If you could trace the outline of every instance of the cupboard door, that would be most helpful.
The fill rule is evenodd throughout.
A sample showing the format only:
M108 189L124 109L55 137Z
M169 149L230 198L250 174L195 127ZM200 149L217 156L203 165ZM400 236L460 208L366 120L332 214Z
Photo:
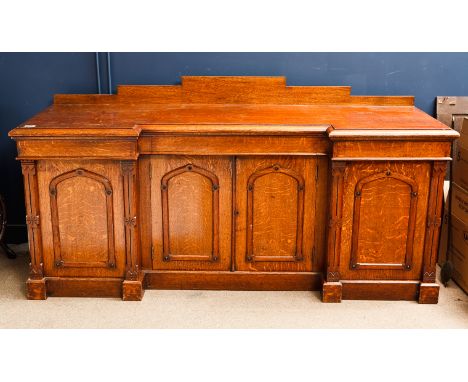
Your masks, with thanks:
M152 224L152 245L153 269L164 270L230 270L231 259L232 181L232 159L219 157L151 156L151 202Z
M431 167L429 163L382 162L380 163L356 163L349 165L346 169L343 196L343 215L340 274L342 279L418 279L421 273L424 244L426 214L427 208Z
M43 231L44 265L47 276L105 277L123 277L125 261L125 248L123 229L122 185L119 162L63 161L38 161L38 181L40 193L41 222Z
M306 157L284 157L257 157L237 158L236 163L236 270L247 271L312 271L314 252L314 227L317 163L316 158Z

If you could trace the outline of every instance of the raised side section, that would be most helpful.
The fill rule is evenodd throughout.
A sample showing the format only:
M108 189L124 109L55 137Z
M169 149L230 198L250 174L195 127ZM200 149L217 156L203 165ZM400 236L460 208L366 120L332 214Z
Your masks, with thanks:
M338 302L342 299L393 300L415 300L421 303L437 303L438 299L439 287L436 283L435 259L441 219L443 184L446 162L441 160L431 161L422 158L417 161L374 161L372 157L355 161L350 158L345 161L332 160L332 177L329 214L330 220L328 235L327 279L323 286L323 302ZM376 151L381 143L376 143ZM360 154L354 149L355 156Z

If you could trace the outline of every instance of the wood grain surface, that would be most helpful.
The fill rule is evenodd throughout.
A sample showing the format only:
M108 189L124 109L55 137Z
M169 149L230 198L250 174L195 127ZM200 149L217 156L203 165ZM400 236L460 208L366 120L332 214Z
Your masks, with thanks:
M326 124L338 129L425 129L449 130L449 128L413 106L413 97L350 96L351 87L286 86L286 79L282 77L182 77L182 85L166 86L120 86L117 95L56 95L53 106L22 124L35 128L94 129L101 127L118 129L123 128L131 131L136 125L153 124L243 124ZM29 136L28 128L21 127L9 133L11 137Z
M228 289L245 290L322 290L323 302L339 302L343 299L417 299L421 303L437 303L438 287L435 281L435 259L439 237L443 179L453 140L460 135L444 124L415 108L412 96L351 96L351 87L287 86L285 77L188 77L183 77L181 85L119 86L117 95L55 95L54 104L8 133L17 142L18 158L22 164L31 263L26 297L39 300L51 296L119 296L126 300L142 300L144 288Z
M311 271L315 248L314 244L315 236L315 198L317 186L316 177L318 170L316 158L292 157L278 157L273 158L265 157L244 157L236 159L236 269L246 271ZM258 177L259 171L263 176Z
M302 245L304 210L304 180L302 176L288 169L283 169L278 165L252 173L247 183L247 261L296 261L302 259ZM271 248L276 248L277 254L271 255Z
M353 230L351 256L351 269L389 269L394 268L409 269L412 265L413 244L418 190L417 184L411 179L400 174L393 174L388 170L361 179L356 185L353 216Z
M428 200L431 165L427 163L399 162L377 162L353 163L347 167L343 193L343 215L340 259L340 271L342 280L418 280L421 274ZM356 198L356 186L363 180L376 175L378 180L368 183L368 187L361 188L361 196ZM356 202L365 210L362 219L354 219ZM411 246L411 261L409 268L402 266ZM352 267L358 260L369 265L365 267ZM414 212L414 233L410 232L413 228L410 222L410 214ZM355 262L352 257L353 236L355 240ZM411 192L417 192L417 196L412 196ZM414 238L408 241L410 235ZM412 200L416 205L411 206Z
M206 270L229 270L231 265L232 176L231 171L231 159L215 157L151 156L151 192L153 269Z
M54 247L54 260L57 267L115 267L114 234L114 223L112 190L109 179L80 168L75 170L62 174L52 180L49 187L51 206ZM85 230L83 225L76 222L84 222L93 229Z
M123 186L119 162L85 161L41 161L37 162L38 181L40 193L41 222L44 258L44 266L47 276L102 277L123 277L125 266L125 245L123 203ZM102 182L106 182L112 193L108 195ZM101 182L83 175L90 174L95 178L101 179ZM59 180L65 175L66 179L54 185L55 181ZM51 200L57 199L55 210ZM50 190L56 190L55 195L51 195ZM81 171L81 175L76 174Z

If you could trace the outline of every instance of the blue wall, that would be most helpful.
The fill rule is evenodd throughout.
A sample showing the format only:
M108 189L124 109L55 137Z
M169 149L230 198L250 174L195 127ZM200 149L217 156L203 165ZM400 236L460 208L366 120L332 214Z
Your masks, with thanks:
M180 75L287 75L289 85L351 85L355 95L416 95L416 106L430 114L434 114L436 95L468 95L468 53L111 53L112 86L115 93L116 84L178 84ZM94 53L0 53L0 192L6 197L10 223L9 234L10 241L25 240L23 193L20 166L15 160L15 145L7 136L7 132L50 104L54 93L97 93L97 73ZM108 91L106 54L100 53L100 70L103 93Z

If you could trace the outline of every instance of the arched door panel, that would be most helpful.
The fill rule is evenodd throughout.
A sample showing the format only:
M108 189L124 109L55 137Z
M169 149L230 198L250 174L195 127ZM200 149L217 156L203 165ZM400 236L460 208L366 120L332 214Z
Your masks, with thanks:
M229 270L231 263L231 250L232 190L231 167L231 158L170 156L152 156L151 161L151 198L152 240L151 247L153 269L164 270Z
M44 260L44 269L49 276L77 277L122 277L125 270L125 248L123 206L123 188L120 162L80 161L53 161L44 160L37 163L39 189L43 191L40 198L41 224Z
M299 157L279 157L238 158L236 162L236 264L238 270L253 271L312 271L315 258L315 232L314 221L315 211L317 162L315 158Z
M410 269L412 265L414 232L415 228L416 211L418 196L418 186L414 180L403 175L386 170L360 179L355 188L351 257L350 268L355 269Z
M113 195L112 186L109 180L105 177L81 168L56 176L50 183L49 189L51 206L55 267L115 267Z
M421 276L427 213L427 206L429 202L429 183L431 172L431 164L422 162L359 162L348 164L344 173L342 227L340 245L340 276L342 280L414 280Z

